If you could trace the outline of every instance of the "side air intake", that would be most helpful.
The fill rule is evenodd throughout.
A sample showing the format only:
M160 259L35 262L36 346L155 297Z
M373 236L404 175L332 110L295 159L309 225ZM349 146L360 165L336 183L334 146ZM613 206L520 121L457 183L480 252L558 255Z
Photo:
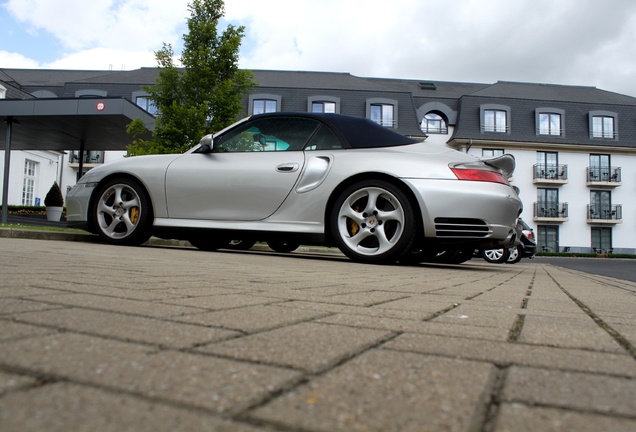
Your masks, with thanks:
M470 238L483 238L492 233L487 224L483 220L466 218L436 218L435 221L436 236L439 238L453 238L457 237Z

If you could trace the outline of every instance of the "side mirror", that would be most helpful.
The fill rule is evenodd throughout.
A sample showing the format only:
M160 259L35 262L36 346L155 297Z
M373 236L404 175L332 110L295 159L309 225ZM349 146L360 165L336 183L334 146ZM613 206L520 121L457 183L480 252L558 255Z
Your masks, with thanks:
M200 141L199 146L200 144L200 150L201 152L206 153L211 152L213 143L213 136L212 134L208 134L203 137Z

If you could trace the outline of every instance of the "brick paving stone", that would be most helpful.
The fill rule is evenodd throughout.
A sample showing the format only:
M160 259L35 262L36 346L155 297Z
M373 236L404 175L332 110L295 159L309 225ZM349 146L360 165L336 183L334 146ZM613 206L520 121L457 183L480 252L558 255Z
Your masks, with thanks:
M350 327L311 323L300 323L283 328L209 345L198 349L200 351L247 360L306 370L312 373L318 373L370 347L391 336L391 332L367 329L358 329Z
M366 315L376 317L384 317L402 319L424 320L432 318L435 315L431 312L411 310L389 309L385 308L352 306L333 304L315 301L314 302L306 301L292 301L279 304L279 306L284 307L304 309L334 313L344 313Z
M602 329L590 318L576 319L556 317L526 316L524 322L523 331L518 341L522 343L537 344L570 348L577 348L620 353L624 353L624 350L608 332Z
M203 312L205 309L194 306L190 307L181 306L170 304L129 299L118 297L105 296L93 294L70 294L50 296L40 296L36 299L41 302L47 302L50 309L52 305L63 306L72 306L124 313L127 313L151 317L163 317L176 316L193 313Z
M171 299L161 302L165 304L195 307L208 310L219 310L228 309L260 304L267 304L280 303L281 300L274 298L264 296L247 294L227 294L223 295L214 295L198 297L178 299Z
M295 390L285 394L266 405L253 411L250 416L292 429L319 431L375 431L470 430L474 425L479 407L485 403L484 399L492 379L494 367L484 363L424 356L416 354L372 350Z
M559 432L568 431L585 432L618 431L636 431L636 419L618 418L604 415L550 408L528 406L518 403L510 404L506 403L501 406L498 419L494 428L494 432Z
M0 319L0 341L10 340L27 337L55 333L55 330L11 321Z
M178 324L173 322L136 316L77 308L67 308L69 309L19 314L15 319L22 322L54 326L59 329L104 336L129 341L158 345L163 347L186 348L198 345L232 338L241 334L237 332L218 328L212 328L187 324Z
M376 309L387 309L405 311L412 311L437 312L454 307L455 302L445 301L438 301L434 296L428 295L414 295L409 297L388 302L375 306Z
M463 338L454 338L442 336L405 333L386 343L383 348L412 352L490 362L505 365L523 365L539 367L624 376L636 378L636 362L630 355L561 348L530 345Z
M508 329L512 327L518 316L521 309L513 308L501 308L487 307L477 304L463 304L434 319L434 322L440 323L455 324L473 326L500 327Z
M63 294L65 291L50 289L39 286L22 285L13 283L8 283L6 280L1 283L6 286L0 286L0 298L15 297L13 298L35 297L42 295Z
M32 386L36 383L36 379L32 377L6 372L0 371L0 397L5 393L30 386ZM0 408L0 418L2 418L2 411Z
M322 318L316 320L318 322L366 328L390 330L396 332L422 333L425 334L483 339L505 342L508 338L509 333L508 329L503 328L483 327L447 324L442 324L432 321L424 322L420 320L412 320L362 315L337 314Z
M507 402L519 402L530 405L551 406L589 412L636 417L636 380L602 375L550 370L522 367L511 367L508 373L502 397Z
M298 372L269 366L244 363L200 355L171 351L151 352L146 346L67 333L60 335L28 338L17 342L0 343L0 362L13 368L25 369L41 375L88 383L126 392L140 392L151 398L158 398L209 410L216 413L238 412L278 391L291 385L302 377Z
M139 432L184 431L253 432L266 432L266 428L261 428L222 419L205 412L163 404L126 394L68 383L55 383L24 392L15 393L0 399L0 429L4 432L29 432L33 431L62 432L97 432L110 432L133 431Z
M328 313L302 309L287 308L283 308L277 305L255 305L241 308L208 312L174 318L176 321L211 326L221 327L227 329L239 330L246 333L252 333L260 331L269 330L283 326L318 318L328 315Z
M61 309L67 306L39 302L34 299L4 298L0 302L0 316L7 315L11 315L17 313L25 312L42 310Z

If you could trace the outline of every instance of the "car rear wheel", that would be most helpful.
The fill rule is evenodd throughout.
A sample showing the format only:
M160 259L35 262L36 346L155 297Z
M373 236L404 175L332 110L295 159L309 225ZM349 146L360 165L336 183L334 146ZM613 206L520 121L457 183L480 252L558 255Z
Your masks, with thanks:
M499 264L507 261L510 255L510 249L506 248L501 249L484 250L481 252L483 259L490 263L495 263Z
M513 264L519 262L522 258L523 251L520 245L516 247L510 249L510 254L508 260L505 262L508 264Z
M407 196L396 186L391 183L380 180L366 180L354 184L342 192L335 202L331 217L331 229L334 240L341 251L351 259L358 262L379 264L395 262L411 251L415 236L416 229L416 218L411 204Z
M97 191L96 198L93 203L93 220L97 233L109 243L121 245L140 245L149 239L152 233L153 210L148 196L145 190L137 181L127 178L121 178L112 180L100 187Z
M295 241L271 240L267 242L268 246L273 250L277 252L284 253L288 253L292 252L300 247L300 243Z

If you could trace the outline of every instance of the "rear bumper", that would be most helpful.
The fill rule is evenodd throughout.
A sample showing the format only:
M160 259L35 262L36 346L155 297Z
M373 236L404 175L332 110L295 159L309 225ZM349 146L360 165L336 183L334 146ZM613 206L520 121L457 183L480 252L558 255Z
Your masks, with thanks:
M520 243L522 228L518 223L518 218L524 206L512 187L497 183L451 180L432 180L406 179L407 184L413 189L419 201L424 229L425 240L445 244L472 246L479 249L491 249L514 246Z

